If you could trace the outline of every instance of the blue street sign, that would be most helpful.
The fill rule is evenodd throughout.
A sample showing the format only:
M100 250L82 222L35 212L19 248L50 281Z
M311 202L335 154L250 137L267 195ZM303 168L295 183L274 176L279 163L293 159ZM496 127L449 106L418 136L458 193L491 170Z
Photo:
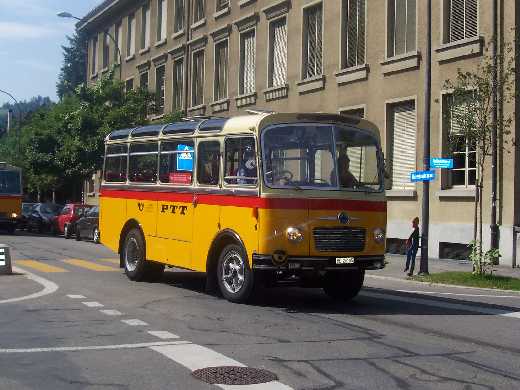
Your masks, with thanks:
M410 177L411 182L430 181L434 180L435 178L435 171L421 171L411 172Z
M430 167L432 168L451 169L453 168L453 159L447 158L430 158Z
M184 171L193 172L193 147L186 145L180 144L177 146L177 150L182 153L177 153L177 168L176 166L177 171Z

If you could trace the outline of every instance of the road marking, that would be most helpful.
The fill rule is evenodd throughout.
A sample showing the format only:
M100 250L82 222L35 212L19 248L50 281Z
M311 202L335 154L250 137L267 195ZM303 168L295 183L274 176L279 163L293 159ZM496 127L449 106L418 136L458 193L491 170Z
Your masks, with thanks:
M98 302L94 302L96 301L92 302L83 302L81 303L88 307L104 307L104 305Z
M520 299L520 295L502 295L480 294L457 293L445 292L423 291L417 290L395 290L395 291L407 293L421 294L434 295L447 295L454 296L475 297L479 297L500 298L507 298Z
M162 339L176 339L180 337L167 331L148 331L149 334L159 338Z
M26 296L8 299L2 300L1 299L0 304L5 303L19 302L20 301L38 298L47 295L51 294L58 290L58 285L51 281L20 268L13 266L13 270L17 273L24 274L25 277L36 282L40 284L44 287L41 291Z
M245 367L245 365L208 348L195 344L181 344L177 345L154 346L149 348L160 353L174 361L193 371L199 369L208 367L223 366L232 366Z
M107 262L118 265L119 267L120 263L120 259L116 258L103 258L98 260L102 261Z
M494 308L479 307L465 304L435 301L429 299L409 297L395 296L387 294L366 291L362 291L359 295L374 298L402 302L409 304L415 304L448 309L473 312L489 315L493 315L516 318L520 318L520 312L515 312L502 309Z
M100 310L101 313L111 316L119 316L123 314L121 312L117 310L108 309L106 310Z
M72 299L85 299L86 297L82 295L74 295L70 294L66 296Z
M124 323L131 326L147 326L149 325L145 322L138 319L129 319L125 320L120 320Z
M107 350L130 349L146 348L155 347L174 345L179 344L184 344L188 342L184 341L170 341L162 342L157 342L145 343L127 344L115 345L93 346L88 346L80 347L82 346L64 347L49 347L37 348L15 349L0 349L0 354L21 353L53 352L70 352L90 350Z
M276 381L271 382L248 385L227 385L217 384L216 386L226 390L293 390L292 388L280 382Z
M66 259L62 261L68 264L95 271L119 271L119 268L111 267L99 264L94 263L90 261L79 259Z
M15 263L20 265L34 269L42 272L49 273L62 273L69 272L69 271L63 268L50 265L39 261L31 260L16 260Z

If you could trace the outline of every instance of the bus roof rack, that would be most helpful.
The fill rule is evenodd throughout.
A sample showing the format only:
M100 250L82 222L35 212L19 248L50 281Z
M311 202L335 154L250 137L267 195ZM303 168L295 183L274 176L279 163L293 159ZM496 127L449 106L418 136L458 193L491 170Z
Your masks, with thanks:
M250 114L270 114L275 113L277 112L273 110L263 109L247 109L244 111Z

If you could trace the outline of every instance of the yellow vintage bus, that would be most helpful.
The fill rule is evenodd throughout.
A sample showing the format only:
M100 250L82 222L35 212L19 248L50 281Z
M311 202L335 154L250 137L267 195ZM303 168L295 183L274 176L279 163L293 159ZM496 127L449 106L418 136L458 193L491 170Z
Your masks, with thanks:
M3 162L0 162L0 229L6 230L11 234L13 234L19 222L21 216L22 202L22 198L21 169Z
M365 270L384 268L386 205L383 182L383 159L378 128L368 121L332 114L252 113L231 118L197 117L166 125L154 125L114 131L106 137L104 170L100 200L100 227L102 243L120 254L120 263L130 280L141 281L159 277L167 265L206 273L208 289L219 288L225 298L234 302L246 302L256 284L296 284L323 288L332 298L346 300L356 296L362 286Z

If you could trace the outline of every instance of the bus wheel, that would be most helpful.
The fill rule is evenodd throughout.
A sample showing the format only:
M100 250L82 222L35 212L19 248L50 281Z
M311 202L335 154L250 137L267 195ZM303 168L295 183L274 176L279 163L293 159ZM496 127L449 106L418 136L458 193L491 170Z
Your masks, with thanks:
M125 271L126 274L129 279L134 281L155 280L159 279L161 277L164 270L164 265L147 261L146 259L145 240L141 233L138 229L132 229L126 236L122 253Z
M323 286L323 288L326 294L333 299L337 300L348 301L354 298L362 288L365 274L364 270L350 270L352 271L336 272L330 272L326 274Z
M241 246L234 244L230 244L225 247L221 253L218 261L217 276L219 287L224 297L231 302L240 303L246 302L250 296L254 286L253 274L249 267L245 251Z

